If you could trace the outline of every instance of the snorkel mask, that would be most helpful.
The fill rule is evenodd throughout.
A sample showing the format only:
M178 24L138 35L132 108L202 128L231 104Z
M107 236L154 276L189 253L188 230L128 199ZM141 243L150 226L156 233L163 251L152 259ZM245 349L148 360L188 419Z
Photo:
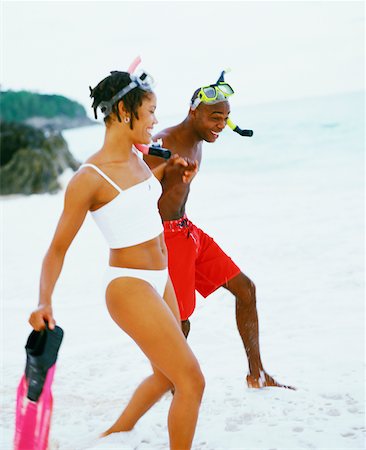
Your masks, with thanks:
M150 75L145 72L142 72L137 75L137 74L130 73L131 82L125 87L111 98L110 100L106 101L101 101L98 106L105 117L109 116L111 114L113 105L121 99L127 94L135 88L139 88L147 92L152 92L154 84L154 80Z
M234 91L230 85L224 81L224 75L228 70L226 71L222 71L220 76L216 83L206 86L200 88L195 97L191 102L191 109L194 110L197 108L200 103L211 104L218 103L224 101L229 97L234 94Z
M198 107L200 103L208 104L210 105L224 101L229 97L234 94L234 90L229 84L224 81L225 73L229 73L230 69L227 69L222 71L216 83L207 86L201 87L191 101L190 109L194 110ZM254 135L252 130L244 130L240 128L235 124L234 124L229 117L226 124L234 131L242 136L250 137Z

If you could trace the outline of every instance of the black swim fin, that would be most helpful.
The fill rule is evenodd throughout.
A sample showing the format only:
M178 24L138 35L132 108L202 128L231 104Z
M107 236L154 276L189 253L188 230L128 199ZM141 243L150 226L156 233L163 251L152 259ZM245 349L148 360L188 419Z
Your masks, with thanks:
M48 327L40 332L33 330L29 336L25 347L26 351L26 361L25 376L28 383L28 387L27 398L32 401L37 402L42 392L48 370L55 364L60 346L63 338L63 330L57 326L51 331Z

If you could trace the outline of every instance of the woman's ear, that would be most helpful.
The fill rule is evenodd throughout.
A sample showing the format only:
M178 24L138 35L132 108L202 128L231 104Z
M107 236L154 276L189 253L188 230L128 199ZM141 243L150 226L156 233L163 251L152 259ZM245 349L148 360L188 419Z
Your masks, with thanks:
M127 111L123 102L123 100L122 100L118 102L118 111L121 118L121 119L127 123L130 121L130 113Z

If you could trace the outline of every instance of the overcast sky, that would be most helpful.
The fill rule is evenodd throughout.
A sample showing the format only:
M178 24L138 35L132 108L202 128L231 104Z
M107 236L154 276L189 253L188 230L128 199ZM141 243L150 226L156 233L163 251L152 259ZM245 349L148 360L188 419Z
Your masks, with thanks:
M3 89L27 89L38 92L63 94L82 103L91 115L88 85L94 86L112 70L126 70L135 56L141 55L143 62L142 67L152 74L157 83L158 113L165 115L186 111L190 96L196 87L215 82L221 70L229 66L233 70L226 78L236 92L231 102L235 105L305 97L364 89L364 2L332 2L328 1L308 2L291 1L213 2L153 2L127 1L33 2L4 1L2 5L2 72L1 81Z

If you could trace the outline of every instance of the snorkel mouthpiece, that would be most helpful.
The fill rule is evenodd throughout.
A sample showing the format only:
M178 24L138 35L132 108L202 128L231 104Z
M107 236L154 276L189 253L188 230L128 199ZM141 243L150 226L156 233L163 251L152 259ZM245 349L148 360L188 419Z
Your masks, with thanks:
M242 129L235 125L229 117L226 124L235 132L241 135L241 136L252 137L253 135L253 130Z
M148 146L148 154L153 156L157 156L167 160L170 159L171 155L171 151L162 147L155 145L155 143L151 144L153 145Z
M167 160L171 157L171 151L162 147L162 145L161 140L158 141L153 143L149 145L143 144L134 144L135 147L142 153L146 155L148 155L160 157Z

